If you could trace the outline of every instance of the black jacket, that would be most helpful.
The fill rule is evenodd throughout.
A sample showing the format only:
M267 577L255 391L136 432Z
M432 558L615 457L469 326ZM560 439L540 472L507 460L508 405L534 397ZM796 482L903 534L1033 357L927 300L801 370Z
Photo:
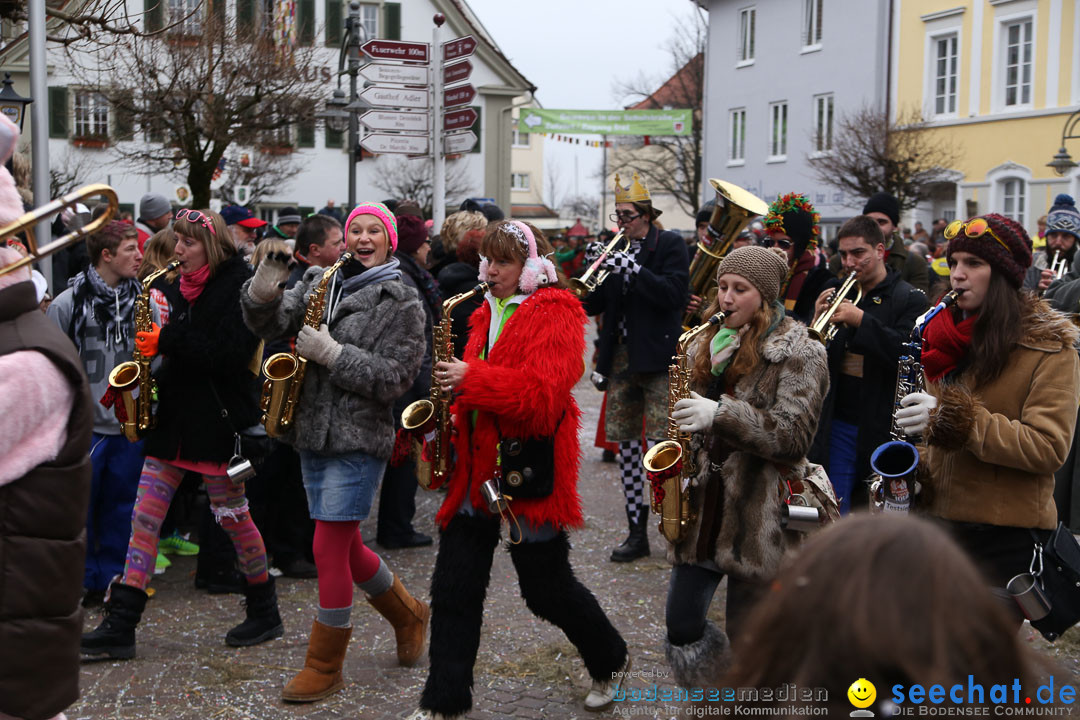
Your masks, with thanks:
M471 290L478 284L478 268L463 262L455 261L446 266L438 273L437 280L445 300ZM483 295L477 295L454 308L451 314L454 354L458 358L462 358L469 334L468 321L473 312L484 303Z
M298 283L303 277L308 268L311 267L310 263L299 259L299 257L296 257L296 265L292 270L286 284L286 289L290 289Z
M682 329L682 316L688 300L689 272L686 245L679 233L650 228L637 259L642 268L633 279L629 291L623 294L624 278L613 274L593 293L583 301L587 315L606 314L599 340L598 373L609 376L619 335L619 321L625 314L626 320L630 373L649 373L666 372Z
M156 375L158 390L157 428L146 436L145 453L169 462L178 456L185 460L225 462L233 455L234 433L256 424L261 416L257 405L258 381L249 369L259 341L244 323L240 303L241 286L251 275L250 266L238 255L221 264L192 306L182 298L172 309L168 324L161 330L159 345L162 363Z
M807 325L811 323L814 314L816 299L827 289L839 286L841 281L831 272L826 263L820 263L811 269L803 283L794 307L788 314Z
M892 420L898 358L901 354L901 345L908 340L915 320L927 307L927 297L901 278L898 272L888 267L885 279L864 296L857 306L865 312L859 328L841 327L827 349L831 386L825 399L817 433L807 458L828 468L830 438L840 372L847 352L863 355L863 373L859 409L855 488L852 507L865 507L866 489L861 481L870 475L870 457L875 448L888 440Z
M433 305L434 299L427 296L422 287L424 280L422 276L422 269L413 258L403 253L394 253L399 260L402 273L401 280L415 290L423 308L425 316L425 334L426 347L422 364L411 388L395 402L395 422L400 424L400 416L399 409L404 409L409 403L427 396L430 390L430 384L433 361L433 325L438 322L442 304Z

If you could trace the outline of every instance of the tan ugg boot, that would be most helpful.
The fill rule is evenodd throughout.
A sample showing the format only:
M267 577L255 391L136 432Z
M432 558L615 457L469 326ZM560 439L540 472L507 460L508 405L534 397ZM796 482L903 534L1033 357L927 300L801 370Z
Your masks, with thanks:
M395 631L399 665L412 666L423 653L426 638L430 610L427 604L410 596L402 584L399 577L395 575L392 587L385 592L375 597L369 597L368 601L379 613L389 621Z
M282 699L288 702L312 702L326 697L343 688L344 684L341 672L352 631L352 627L339 628L321 624L317 620L313 622L304 668L283 688Z

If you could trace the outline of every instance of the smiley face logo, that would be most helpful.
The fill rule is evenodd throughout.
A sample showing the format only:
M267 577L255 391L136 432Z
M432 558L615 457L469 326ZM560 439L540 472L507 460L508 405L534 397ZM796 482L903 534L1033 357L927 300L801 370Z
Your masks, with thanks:
M876 689L874 685L864 678L859 678L848 688L847 695L849 700L853 706L860 709L864 709L870 706L876 700Z

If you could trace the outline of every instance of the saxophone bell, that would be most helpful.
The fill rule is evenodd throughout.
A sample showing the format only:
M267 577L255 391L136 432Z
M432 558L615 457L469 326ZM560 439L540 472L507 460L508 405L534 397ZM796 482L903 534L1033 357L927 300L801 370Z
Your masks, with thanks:
M403 412L401 420L403 428L421 441L436 428L436 416L434 404L428 399L420 399L409 404Z
M300 366L300 360L292 353L283 352L272 355L263 362L262 372L265 377L260 404L260 408L264 413L261 420L269 437L278 438L285 434L292 424L293 408L290 402L290 391Z
M137 402L133 392L139 385L141 372L140 364L134 361L126 361L115 367L110 373L108 380L111 389L119 393L119 401L121 407L115 407L117 418L120 422L123 435L131 442L137 442L139 438Z

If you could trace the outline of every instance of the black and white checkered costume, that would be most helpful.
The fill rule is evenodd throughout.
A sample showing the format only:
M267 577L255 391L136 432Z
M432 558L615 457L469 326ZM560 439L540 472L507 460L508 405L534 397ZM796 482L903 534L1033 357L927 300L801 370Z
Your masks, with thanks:
M640 440L619 442L619 454L618 459L626 502L627 513L631 516L631 522L637 523L644 512L648 512L645 487L646 477L642 462L643 458L643 448Z

